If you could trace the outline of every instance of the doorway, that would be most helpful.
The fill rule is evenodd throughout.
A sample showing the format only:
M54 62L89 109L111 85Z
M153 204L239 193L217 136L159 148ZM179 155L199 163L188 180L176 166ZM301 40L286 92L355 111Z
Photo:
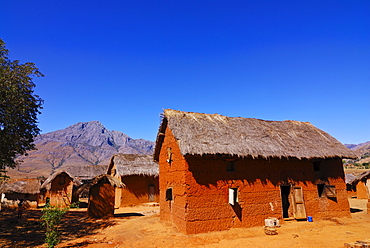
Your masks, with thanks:
M283 216L284 219L290 218L299 219L305 219L306 217L305 204L304 202L303 191L302 187L299 187L291 185L281 185L280 187L282 204Z
M283 216L284 219L293 217L292 216L290 211L290 195L291 187L290 185L286 186L281 185L280 187L281 195L282 204Z

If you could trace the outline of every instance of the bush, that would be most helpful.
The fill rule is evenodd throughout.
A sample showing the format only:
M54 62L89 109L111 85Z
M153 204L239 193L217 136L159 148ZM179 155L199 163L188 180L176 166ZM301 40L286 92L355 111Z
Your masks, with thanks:
M42 224L46 229L46 233L45 244L46 242L48 246L48 248L52 248L56 246L60 241L60 235L58 229L61 220L64 214L72 207L76 207L76 204L78 207L78 203L75 203L70 206L63 207L59 206L51 206L48 202L42 210L42 217L41 215Z

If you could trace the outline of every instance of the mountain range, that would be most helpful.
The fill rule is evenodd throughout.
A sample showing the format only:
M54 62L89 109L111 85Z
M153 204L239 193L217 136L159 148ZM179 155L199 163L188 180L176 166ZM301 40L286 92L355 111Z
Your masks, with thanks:
M111 131L106 128L98 121L91 121L89 122L81 122L70 126L64 129L39 135L34 140L37 150L29 151L27 156L22 156L17 159L22 161L16 169L10 169L7 174L12 178L28 177L30 178L43 176L47 177L51 174L60 169L65 169L71 166L102 165L108 165L110 159L113 155L118 153L131 154L153 154L154 142L142 139L134 139L123 133L118 131Z
M57 170L72 168L88 168L85 166L101 166L103 172L105 167L109 164L110 159L113 155L118 153L131 154L153 154L154 142L142 139L134 139L123 133L118 131L111 131L106 128L98 121L91 121L89 122L81 122L70 126L64 129L48 133L42 134L36 137L34 142L36 145L37 150L29 151L27 156L22 156L17 159L22 161L16 169L9 169L7 174L12 178L26 178L47 177ZM354 163L364 163L370 161L370 141L359 144L346 144L344 145L353 150L359 155L359 159L354 161Z

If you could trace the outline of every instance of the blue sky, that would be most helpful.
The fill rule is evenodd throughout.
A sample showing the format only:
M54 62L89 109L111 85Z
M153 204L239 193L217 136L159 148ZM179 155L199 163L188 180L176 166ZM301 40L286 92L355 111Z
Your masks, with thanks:
M0 0L0 36L6 43L11 59L18 59L22 62L34 62L46 77L33 80L37 85L36 92L46 101L38 122L43 133L61 129L78 122L98 120L109 129L123 132L134 138L142 138L154 141L160 122L160 113L167 108L185 111L220 114L233 117L237 116L273 120L291 120L306 121L329 133L343 143L361 143L370 140L370 82L370 0L348 1L249 1L164 1L126 1L122 0L100 1Z

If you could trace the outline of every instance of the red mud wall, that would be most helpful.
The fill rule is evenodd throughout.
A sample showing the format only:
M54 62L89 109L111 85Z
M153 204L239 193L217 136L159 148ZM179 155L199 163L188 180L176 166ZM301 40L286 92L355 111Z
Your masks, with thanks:
M187 190L185 178L188 167L187 163L181 154L176 140L173 135L170 129L167 128L165 132L165 136L159 156L159 170L160 208L160 218L163 220L172 221L181 231L186 232L186 221L185 217L186 211L186 202L187 200L185 191ZM173 196L173 200L171 201L166 200L166 190L172 187ZM168 152L167 148L171 148L171 161L167 162L168 158Z
M359 181L357 185L356 184L357 193L356 195L358 199L369 199L369 195L367 186L364 181Z
M94 218L108 218L113 216L114 214L115 191L115 188L108 183L100 183L95 185L90 188L89 198L88 211L88 216Z
M150 176L122 176L122 181L127 187L122 188L121 199L121 206L134 205L149 202L155 202L159 200L159 188L158 177ZM154 187L154 194L150 197L150 187Z
M210 156L206 157L194 156L186 156L186 160L180 153L179 147L171 131L167 128L159 157L160 179L160 213L161 219L171 221L182 231L189 234L228 229L232 227L240 227L263 226L265 218L272 217L282 219L282 202L280 188L281 183L287 183L295 186L302 187L305 206L307 216L311 216L315 219L335 217L350 217L350 213L341 159L332 159L321 161L320 170L315 171L312 162L308 160L288 159L237 159L234 163L235 171L227 171L228 158L220 156ZM324 182L335 186L336 198L319 197L317 183ZM238 188L238 202L234 205L229 204L229 188ZM172 188L173 196L173 201L166 201L166 192L167 188ZM172 162L167 162L168 156L168 148L171 148L172 156Z
M63 174L56 176L52 182L51 181L50 198L50 204L54 206L65 206L71 204L72 198L73 183L72 179L68 176L64 176ZM64 179L61 178L64 177Z

